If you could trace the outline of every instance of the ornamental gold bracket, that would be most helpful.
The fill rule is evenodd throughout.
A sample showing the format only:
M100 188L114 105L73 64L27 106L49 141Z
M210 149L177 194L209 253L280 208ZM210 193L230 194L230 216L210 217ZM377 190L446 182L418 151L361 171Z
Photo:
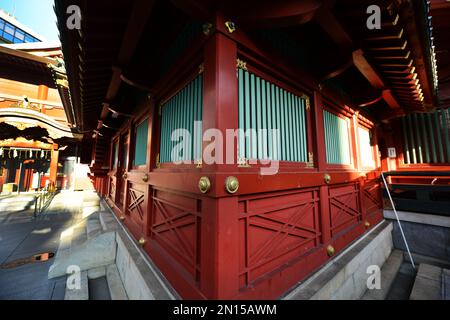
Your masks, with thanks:
M161 168L160 158L160 154L158 154L156 158L156 168L159 169Z
M312 108L311 107L310 97L304 94L304 95L301 96L301 98L305 100L306 108L307 112L308 111Z
M198 74L202 74L204 71L204 63L200 64L199 67Z
M251 165L249 164L249 160L245 158L239 158L238 161L238 167L241 168L251 168Z
M226 28L227 28L229 33L231 34L235 32L236 30L236 26L234 22L229 20L230 21L226 21L225 24Z
M245 61L238 59L237 58L237 63L236 68L239 69L244 69L242 70L248 71L247 64Z
M206 35L207 36L211 34L214 28L213 24L211 23L204 23L202 27L204 35Z
M309 152L308 155L308 161L306 167L307 168L314 168L314 154L311 152Z

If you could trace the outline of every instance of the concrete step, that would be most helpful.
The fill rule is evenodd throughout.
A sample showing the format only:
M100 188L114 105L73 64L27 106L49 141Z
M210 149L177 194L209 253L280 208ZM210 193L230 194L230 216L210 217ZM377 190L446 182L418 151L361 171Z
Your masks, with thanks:
M102 225L101 225L99 217L99 213L98 212L93 214L88 218L86 226L87 235L88 239L90 239L94 238L102 233L103 231Z
M365 300L385 300L389 292L402 264L403 260L403 255L402 251L398 250L393 250L386 262L383 265L381 269L381 289L366 290L366 292L361 299Z
M439 267L423 263L419 265L418 271L410 297L410 300L442 300L442 279L443 269Z
M113 300L128 300L128 297L121 279L119 273L117 266L115 264L107 267L106 276L107 281L112 301Z
M112 264L108 266L96 268L81 272L81 286L78 288L74 288L68 289L71 287L66 286L65 300L128 300L128 297L121 279L116 264Z

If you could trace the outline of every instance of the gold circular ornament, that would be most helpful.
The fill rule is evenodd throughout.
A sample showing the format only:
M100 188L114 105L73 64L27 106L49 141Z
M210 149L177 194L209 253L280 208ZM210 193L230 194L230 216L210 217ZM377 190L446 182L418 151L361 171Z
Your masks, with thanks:
M366 221L365 224L365 228L367 229L371 226L370 222Z
M201 177L198 184L199 189L201 193L205 194L209 192L211 188L211 183L209 178L207 177Z
M125 219L125 216L120 216L120 218L118 218L122 221L125 221L126 217Z
M145 174L142 179L143 182L148 182L149 180L149 175L147 174Z
M330 184L331 180L331 176L329 174L325 174L324 176L324 180L326 184Z
M143 246L147 243L146 242L145 238L141 237L143 238L140 238L139 243L139 245Z
M235 194L239 189L239 182L237 178L232 176L231 176L227 178L225 183L226 191L231 194Z
M327 253L329 257L333 256L335 253L335 248L333 246L329 245L327 248Z

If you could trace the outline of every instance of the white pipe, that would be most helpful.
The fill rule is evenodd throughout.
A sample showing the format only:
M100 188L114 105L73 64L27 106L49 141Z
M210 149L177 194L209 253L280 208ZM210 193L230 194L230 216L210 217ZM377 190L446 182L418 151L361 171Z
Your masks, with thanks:
M399 217L396 210L395 205L391 196L391 194L388 185L384 176L384 173L381 174L381 175L391 204L398 223L402 237L404 241L410 260L412 265L414 269L416 269L415 264L410 251L405 235L403 231Z

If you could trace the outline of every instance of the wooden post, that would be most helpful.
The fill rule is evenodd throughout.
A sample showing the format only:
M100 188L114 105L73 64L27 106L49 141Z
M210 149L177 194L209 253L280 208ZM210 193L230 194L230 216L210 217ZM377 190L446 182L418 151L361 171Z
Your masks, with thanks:
M327 167L325 143L325 136L323 120L323 105L321 93L315 90L314 95L314 135L316 140L314 145L315 163L319 172L325 174ZM331 238L329 195L328 185L321 185L319 189L320 197L320 220L322 236L322 243L325 244L329 242Z
M49 89L47 86L43 85L39 85L38 90L38 100L44 100L44 101L48 99L48 95ZM39 105L41 112L45 114L46 112L45 108L43 104L41 104Z
M237 70L236 66L237 60L237 47L236 43L221 33L216 33L206 45L205 50L204 73L204 90L203 123L203 132L209 129L220 129L224 138L223 148L216 148L216 159L223 159L223 163L226 163L226 129L236 130L238 127L238 93ZM234 143L234 164L230 165L223 164L203 165L206 171L235 171L237 162L237 143ZM209 146L209 142L204 143L204 147Z
M203 211L205 215L202 222L201 257L201 285L202 291L209 299L230 299L239 293L239 244L238 197L216 199L207 197L203 201ZM238 126L238 105L237 60L237 46L234 41L227 37L225 31L217 31L205 46L204 75L203 131L216 128L220 130L225 138L227 129L237 130ZM237 168L237 144L234 143L234 164L203 164L203 173L230 172L230 176ZM226 139L224 138L223 148L216 148L216 155L226 163ZM217 27L222 26L222 20L218 14L217 21Z
M57 179L58 167L59 154L58 145L54 144L52 149L51 152L50 172L50 186L54 186L56 190L56 183Z

